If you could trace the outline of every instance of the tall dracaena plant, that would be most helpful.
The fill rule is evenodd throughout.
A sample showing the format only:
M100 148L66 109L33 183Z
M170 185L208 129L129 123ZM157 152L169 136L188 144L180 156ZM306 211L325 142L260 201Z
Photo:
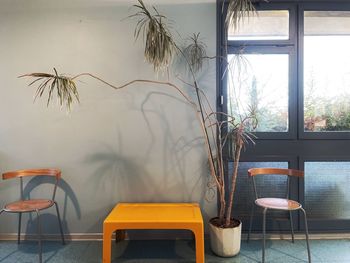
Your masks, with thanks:
M196 102L192 98L178 86L168 81L160 81L144 79L137 79L120 86L115 86L93 74L89 73L81 73L72 77L60 74L54 69L54 74L44 73L32 73L19 76L35 79L30 82L29 86L38 85L36 92L35 99L43 96L46 89L48 94L47 101L48 106L56 94L60 106L66 106L69 110L74 102L79 102L79 95L77 88L76 81L82 77L90 77L101 82L114 89L119 90L137 83L147 83L155 85L161 85L168 88L175 89L194 110L200 124L202 130L207 151L211 177L217 189L220 202L220 207L218 215L220 223L222 227L229 227L231 217L232 207L238 169L238 164L241 151L245 143L252 140L250 134L245 131L245 124L252 117L250 116L237 120L232 116L222 112L216 112L211 105L205 93L199 86L196 76L196 72L202 68L204 59L208 59L205 49L205 45L200 39L199 33L189 38L190 44L183 50L178 47L174 40L166 23L166 17L162 15L153 6L154 14L145 6L142 0L138 0L138 4L133 6L139 11L130 17L138 17L139 19L136 25L135 32L135 38L138 39L141 33L144 37L145 50L144 55L147 61L154 66L155 71L167 69L172 61L174 54L183 57L192 77L192 83L185 83L192 87L196 93ZM232 178L228 202L226 202L225 195L225 182L224 147L228 144L232 150L235 163Z

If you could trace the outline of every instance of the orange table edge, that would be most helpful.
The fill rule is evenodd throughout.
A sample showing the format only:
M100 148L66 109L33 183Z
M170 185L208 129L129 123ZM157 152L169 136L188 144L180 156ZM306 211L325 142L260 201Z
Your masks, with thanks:
M111 243L112 233L118 230L137 229L183 229L192 231L195 237L196 257L196 263L204 263L204 231L203 220L199 205L196 203L118 203L104 221L103 226L103 263L111 263Z

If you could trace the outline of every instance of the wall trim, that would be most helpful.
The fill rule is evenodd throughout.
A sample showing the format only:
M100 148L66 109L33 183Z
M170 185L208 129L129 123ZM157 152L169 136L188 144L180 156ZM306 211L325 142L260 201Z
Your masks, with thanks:
M142 234L138 235L133 233L131 237L127 236L126 239L129 240L157 240L182 239L187 240L192 238L190 234L184 234L178 235L173 234L169 235L169 234L144 235ZM103 233L73 233L69 235L65 235L65 239L68 241L102 241ZM350 233L321 233L317 234L309 234L309 238L313 240L320 240L325 239L329 240L336 239L350 239ZM287 240L291 239L290 234L267 234L265 238L272 240ZM17 240L17 233L9 233L5 234L0 234L0 241L13 241ZM60 241L60 235L54 234L50 234L48 235L42 235L42 240L53 241ZM37 240L37 235L27 235L21 234L21 240ZM251 240L261 240L262 235L254 232L251 236ZM295 239L300 240L305 239L305 234L299 233L295 235ZM246 241L247 234L242 234L242 242ZM205 239L209 239L209 235L205 235ZM114 240L115 235L111 236Z

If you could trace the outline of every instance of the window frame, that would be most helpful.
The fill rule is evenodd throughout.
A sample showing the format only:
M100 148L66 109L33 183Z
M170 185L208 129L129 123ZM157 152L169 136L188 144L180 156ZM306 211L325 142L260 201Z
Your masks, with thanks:
M314 231L318 231L322 228L322 231L343 232L345 230L349 230L349 225L350 219L316 219L308 216L308 224L309 230ZM305 163L308 162L350 162L350 155L330 156L303 155L299 159L299 166L302 167L302 170L305 170ZM302 197L300 201L305 207L305 185L303 181L299 181L299 196ZM301 229L304 229L305 227L303 220L299 221Z
M294 27L296 31L290 30L289 40L254 40L244 41L232 40L227 42L227 49L231 52L243 45L249 50L268 48L281 49L288 47L295 51L293 62L294 71L291 77L289 105L295 111L295 115L289 123L289 132L293 129L292 124L296 130L292 133L286 133L276 136L276 132L267 132L269 134L255 133L258 138L255 141L255 145L250 144L242 151L241 158L241 162L270 161L289 161L290 168L304 170L304 162L311 161L350 161L350 157L348 149L350 148L350 132L304 132L303 69L300 65L303 61L303 55L301 52L303 37L303 16L303 11L350 11L350 3L346 0L338 0L331 3L325 0L306 1L300 0L270 0L268 3L264 2L257 3L257 8L263 10L289 10L290 27ZM312 231L331 231L335 232L349 230L350 220L339 220L334 219L311 222L309 226ZM227 111L226 84L227 80L223 73L224 71L221 59L217 59L217 96L218 94L217 107L218 111ZM226 48L225 43L224 20L226 9L222 13L222 6L223 0L217 0L217 53L218 57L225 55ZM304 205L305 195L304 179L298 179L297 183L292 186L292 191L302 205ZM298 224L297 231L303 231L304 227L304 223L302 215L298 214ZM270 226L268 229L274 231L279 230ZM289 117L293 113L289 111ZM292 101L293 95L296 96Z
M297 31L296 23L292 22L296 21L297 11L296 6L284 3L279 3L273 2L273 5L269 2L256 2L255 5L257 11L280 10L284 10L289 11L289 38L285 40L228 40L227 42L228 46L277 46L284 45L282 46L292 45L296 45L296 41ZM221 43L225 43L226 32L222 36ZM221 24L224 25L224 23Z
M295 47L297 42L296 35L296 22L295 24L297 12L296 6L294 6L282 3L274 3L272 6L265 2L257 3L257 10L285 10L289 11L289 39L285 40L250 40L246 41L242 40L231 40L227 41L227 47L225 47L227 32L223 32L222 28L218 29L218 36L221 41L218 45L218 57L221 57L225 55L227 49L227 55L236 53L243 48L247 54L251 53L268 54L289 54L289 66L288 95L288 132L252 132L257 138L257 140L272 139L295 139L297 136L297 108L293 106L298 97L297 90L297 84L296 80L293 76L297 74L297 51ZM227 78L224 74L224 70L220 62L219 58L217 63L219 84L218 92L219 96L218 103L218 110L227 112ZM223 17L227 14L221 15L221 7L218 14L221 18L218 24L224 27Z
M274 47L270 46L261 46L258 48L251 46L244 47L245 51L243 54L287 54L289 57L289 61L288 74L289 78L288 83L288 131L284 132L252 132L258 139L293 139L297 137L297 131L296 127L297 121L297 109L293 106L291 102L296 100L297 96L296 89L296 83L295 79L291 77L294 74L296 74L296 62L295 57L296 53L294 47L290 46L282 46ZM229 46L228 49L228 55L234 54L238 53L241 47ZM227 98L224 94L224 101L223 110L227 113ZM224 90L226 95L227 89L227 85L225 84Z
M264 2L257 2L256 5L257 10L289 10L289 40L229 40L226 42L227 33L223 30L225 22L223 21L226 14L226 8L221 12L221 7L222 1L218 1L218 37L219 41L217 49L218 57L224 56L226 52L225 42L227 45L227 54L238 53L234 50L239 50L243 47L249 53L259 52L258 51L270 48L273 53L278 53L277 49L290 48L295 50L290 53L289 106L289 121L288 119L289 128L288 132L254 132L256 140L273 139L317 139L335 139L339 140L350 139L350 131L335 131L313 132L308 132L304 130L304 76L303 42L304 26L303 11L350 11L350 3L344 0L327 3L324 1L298 1L292 2L288 1L278 2L274 1ZM217 72L218 86L217 90L218 98L218 110L227 112L227 100L226 96L227 88L227 77L223 76L224 72L220 59L217 59Z
M331 139L333 140L350 139L350 131L335 131L313 132L308 132L304 130L304 11L350 11L350 3L341 2L327 3L312 3L308 2L299 5L298 12L299 21L298 40L299 38L298 45L298 73L299 79L298 77L299 106L298 104L299 120L298 131L300 139Z

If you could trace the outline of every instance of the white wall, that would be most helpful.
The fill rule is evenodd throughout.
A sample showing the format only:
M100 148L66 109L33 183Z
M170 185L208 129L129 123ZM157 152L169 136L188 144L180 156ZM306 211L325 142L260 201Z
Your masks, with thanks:
M135 20L125 19L134 11L129 7L137 1L88 1L0 0L0 171L37 167L57 167L62 169L64 182L58 192L58 199L64 219L66 230L72 233L102 233L102 221L114 205L119 202L200 202L205 218L216 214L216 202L207 203L204 199L208 177L206 153L201 132L193 111L178 94L167 87L139 84L120 91L115 91L92 79L84 78L79 85L81 104L75 106L69 115L54 104L47 109L44 99L33 104L34 88L27 88L28 80L16 78L21 74L33 72L51 72L54 66L61 73L77 74L83 72L91 72L118 86L133 79L165 79L160 75L155 75L151 67L144 62L142 43L133 39ZM173 20L173 32L178 31L184 37L199 31L207 45L209 55L216 55L216 13L214 1L174 1L155 1L160 11ZM211 61L199 76L200 83L214 103L215 99L215 62ZM0 206L18 197L17 182L0 183ZM1 216L0 233L16 232L15 215ZM52 224L46 231L57 232L56 224ZM173 79L178 85L183 86L178 80Z

